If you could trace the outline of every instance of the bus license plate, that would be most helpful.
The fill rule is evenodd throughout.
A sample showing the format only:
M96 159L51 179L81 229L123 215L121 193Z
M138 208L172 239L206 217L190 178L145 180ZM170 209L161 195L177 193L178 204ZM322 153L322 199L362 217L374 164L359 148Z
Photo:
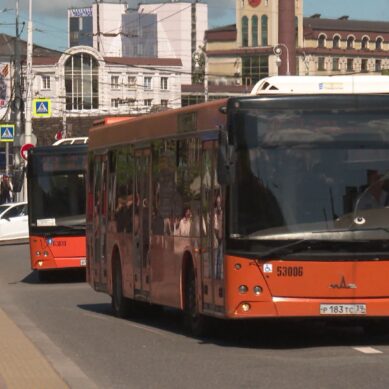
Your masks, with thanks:
M80 262L80 266L86 266L86 259L81 259Z
M366 304L320 304L320 314L323 315L365 315L366 313Z

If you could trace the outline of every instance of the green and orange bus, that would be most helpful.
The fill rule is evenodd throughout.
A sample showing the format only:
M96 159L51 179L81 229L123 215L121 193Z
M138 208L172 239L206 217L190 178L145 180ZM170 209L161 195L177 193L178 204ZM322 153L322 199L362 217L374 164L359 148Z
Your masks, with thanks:
M31 268L37 271L41 281L47 280L52 271L64 269L86 269L85 216L86 201L85 190L85 177L87 162L87 144L71 144L57 146L37 147L29 150L27 170L29 222L29 236Z
M110 125L97 126L89 132L87 189L87 279L94 289L111 295L114 313L121 317L136 307L134 300L176 308L184 312L188 328L197 335L204 330L208 317L231 319L275 318L342 318L375 319L389 316L389 114L389 95L346 90L340 93L341 82L332 77L326 93L266 93L215 101L150 115Z

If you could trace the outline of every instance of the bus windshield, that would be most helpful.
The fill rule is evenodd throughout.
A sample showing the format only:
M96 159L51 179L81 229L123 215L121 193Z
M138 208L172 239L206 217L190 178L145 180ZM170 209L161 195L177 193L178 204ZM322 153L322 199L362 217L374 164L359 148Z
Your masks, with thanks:
M236 152L234 176L230 197L230 237L268 241L286 241L291 240L354 241L389 240L389 111L366 112L357 109L277 110L262 110L258 108L238 110L232 118L235 124L234 145Z
M55 148L53 148L53 153L43 154L35 153L31 162L32 166L29 166L30 174L29 187L29 196L30 210L30 226L33 228L40 228L51 229L60 227L65 228L70 230L74 227L85 228L85 177L86 153L70 154L54 154Z

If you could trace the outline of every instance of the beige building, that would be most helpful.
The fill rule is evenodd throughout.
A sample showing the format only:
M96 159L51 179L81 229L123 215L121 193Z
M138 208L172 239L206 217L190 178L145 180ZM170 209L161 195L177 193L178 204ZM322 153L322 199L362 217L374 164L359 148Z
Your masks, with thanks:
M367 73L376 74L389 68L389 22L383 22L350 20L346 15L336 19L322 19L319 14L303 18L303 0L236 0L236 24L220 27L206 31L205 38L206 65L205 70L208 75L209 98L249 93L253 85L261 78L280 74L321 75ZM192 101L201 101L204 95L194 88L183 88L183 106Z

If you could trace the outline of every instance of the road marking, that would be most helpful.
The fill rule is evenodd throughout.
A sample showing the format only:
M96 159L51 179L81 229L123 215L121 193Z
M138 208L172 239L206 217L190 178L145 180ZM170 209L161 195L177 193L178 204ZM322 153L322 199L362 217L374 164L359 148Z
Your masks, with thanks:
M383 352L374 348L370 347L354 347L355 350L361 352L365 354L382 354Z

